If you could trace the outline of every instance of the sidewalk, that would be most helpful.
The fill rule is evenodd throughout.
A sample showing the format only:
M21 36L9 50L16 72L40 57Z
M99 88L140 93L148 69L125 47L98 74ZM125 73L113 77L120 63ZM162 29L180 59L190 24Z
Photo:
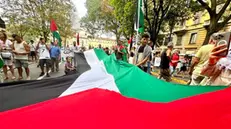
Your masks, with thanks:
M172 77L172 82L174 83L186 85L188 84L189 78L184 78L183 80L182 76L178 75L178 77ZM159 70L156 70L152 72L152 75L156 77L160 76L159 75Z

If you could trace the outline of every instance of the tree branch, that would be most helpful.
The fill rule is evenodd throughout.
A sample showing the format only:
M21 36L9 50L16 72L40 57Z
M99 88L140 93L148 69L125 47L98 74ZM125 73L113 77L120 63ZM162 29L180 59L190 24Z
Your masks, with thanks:
M211 0L211 10L216 12L217 3L216 0Z
M206 3L202 0L197 0L208 12L210 15L211 16L212 16L214 12L212 10L208 5L207 3Z
M230 5L231 0L227 0L225 4L218 14L217 15L217 21L221 18L224 13L229 5Z

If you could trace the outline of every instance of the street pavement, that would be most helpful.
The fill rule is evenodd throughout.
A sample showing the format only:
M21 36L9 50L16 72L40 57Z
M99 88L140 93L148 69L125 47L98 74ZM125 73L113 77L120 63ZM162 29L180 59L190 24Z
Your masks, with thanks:
M28 63L30 64L29 66L30 70L30 74L31 80L39 80L53 78L59 77L64 75L64 63L60 63L59 68L60 66L60 68L59 72L54 72L53 74L50 70L50 76L52 77L46 77L45 75L41 77L39 77L39 76L41 72L40 68L37 67L37 63L33 62ZM15 80L11 80L11 76L12 76L10 71L8 71L9 79L4 81L3 80L4 76L3 72L0 73L2 74L0 74L2 78L1 81L2 82L8 82L19 81L17 80L18 76L18 72L17 69L14 69L16 78ZM23 79L26 79L26 74L24 68L23 71Z
M184 78L180 75L172 77L172 81L170 82L174 83L186 85L189 83L190 79L190 77L188 76L184 77ZM159 72L160 71L156 70L152 72L152 75L156 77L159 77Z

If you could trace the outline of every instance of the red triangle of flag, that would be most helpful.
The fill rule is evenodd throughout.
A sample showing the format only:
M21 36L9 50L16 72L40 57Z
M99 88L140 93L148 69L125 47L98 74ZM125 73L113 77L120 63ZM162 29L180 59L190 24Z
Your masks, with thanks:
M55 20L52 19L50 24L50 28L51 32L57 31L58 29L57 28L57 24L56 26Z

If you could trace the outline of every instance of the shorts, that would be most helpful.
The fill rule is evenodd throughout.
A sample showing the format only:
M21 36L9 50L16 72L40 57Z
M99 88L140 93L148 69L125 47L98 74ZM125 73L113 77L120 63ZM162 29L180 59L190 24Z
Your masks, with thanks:
M204 79L206 77L202 76L193 74L191 78L191 84L189 85L198 85L196 86L200 85L200 84Z
M39 60L39 64L41 67L45 67L44 66L46 63L46 67L51 67L51 60L49 59L41 59Z
M160 79L163 78L168 82L172 81L171 80L171 78L170 69L160 69Z
M187 72L187 67L186 66L182 66L180 70L181 71L185 72L186 70Z
M5 67L6 66L12 66L13 64L13 60L11 59L12 60L7 60L3 59Z
M31 51L30 54L30 56L36 56L36 52L35 51Z
M15 63L14 61L15 65L15 67L18 68L25 67L23 68L28 68L29 64L28 65L28 60L25 60L15 59Z

